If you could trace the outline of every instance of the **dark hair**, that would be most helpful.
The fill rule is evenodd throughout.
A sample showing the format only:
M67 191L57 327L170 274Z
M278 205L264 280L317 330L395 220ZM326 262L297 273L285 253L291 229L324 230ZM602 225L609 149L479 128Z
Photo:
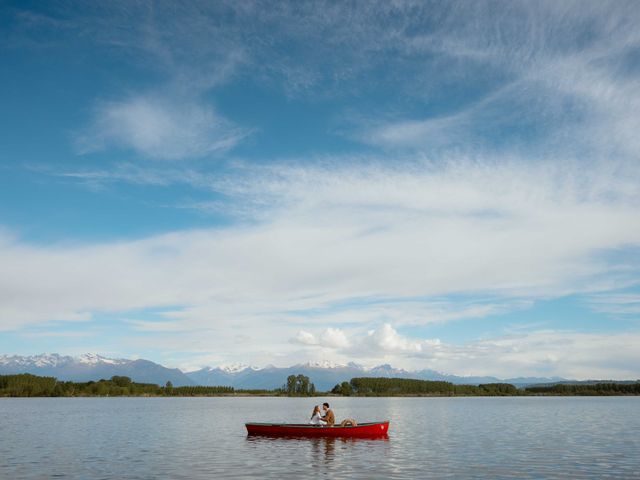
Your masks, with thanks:
M331 408L330 407L329 403L325 402L324 401L323 406L326 406L327 408Z

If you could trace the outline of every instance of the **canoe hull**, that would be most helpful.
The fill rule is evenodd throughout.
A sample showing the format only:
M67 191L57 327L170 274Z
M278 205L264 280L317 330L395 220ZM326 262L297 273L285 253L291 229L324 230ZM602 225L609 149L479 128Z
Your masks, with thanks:
M384 437L388 435L389 421L359 424L355 427L348 426L346 427L335 426L331 427L323 426L317 426L305 424L281 424L249 423L245 424L249 435L256 435L280 437L346 437L369 438Z

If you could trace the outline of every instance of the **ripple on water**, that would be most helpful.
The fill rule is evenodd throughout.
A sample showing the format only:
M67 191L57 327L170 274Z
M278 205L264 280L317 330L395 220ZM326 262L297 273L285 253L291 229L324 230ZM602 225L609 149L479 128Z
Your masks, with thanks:
M586 398L338 398L330 399L338 416L369 420L392 420L389 439L282 439L245 436L244 421L304 421L319 399L258 398L105 398L83 399L0 399L0 478L150 479L155 478L190 479L231 478L453 478L637 478L640 468L638 430L640 426L640 397Z

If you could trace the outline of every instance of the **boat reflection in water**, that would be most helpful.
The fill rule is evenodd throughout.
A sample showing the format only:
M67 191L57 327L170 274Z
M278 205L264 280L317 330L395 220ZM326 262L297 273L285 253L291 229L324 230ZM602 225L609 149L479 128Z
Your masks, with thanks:
M336 449L341 450L348 449L364 442L379 441L389 441L389 436L385 436L374 439L365 439L354 437L349 438L341 437L322 437L303 439L302 440L310 443L312 456L319 461L331 461L335 455ZM299 437L297 440L301 440Z
M330 462L336 457L336 451L350 451L353 447L367 448L367 444L385 442L389 441L389 435L380 436L376 438L340 437L303 437L299 436L291 437L274 437L254 435L249 435L245 438L248 442L256 447L267 444L269 448L279 452L283 454L288 451L294 452L298 455L306 456L302 452L306 451L312 463L319 464Z

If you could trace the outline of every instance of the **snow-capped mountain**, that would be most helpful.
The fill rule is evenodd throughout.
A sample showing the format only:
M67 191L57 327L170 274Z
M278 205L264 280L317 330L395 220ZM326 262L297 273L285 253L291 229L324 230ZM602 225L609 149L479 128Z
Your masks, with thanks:
M284 385L288 376L301 374L308 376L319 390L329 390L337 383L349 380L355 376L363 376L368 370L356 363L342 364L324 360L295 365L290 367L276 367L271 365L261 368L242 366L233 366L233 368L225 367L206 367L196 371L186 373L191 380L200 385L227 385L244 389L274 389Z
M337 363L327 360L318 361L308 362L301 365L308 368L330 369L343 368L348 366L345 364L341 364Z
M64 381L86 381L110 378L115 375L127 376L138 382L145 383L165 384L169 380L174 386L193 385L193 381L178 369L170 369L153 362L146 360L112 359L95 354L87 353L76 357L53 354L46 354L27 356L16 356L0 355L0 374L8 374L29 373L44 376L52 376Z
M243 371L247 369L258 370L259 370L259 367L255 367L244 364L231 364L227 365L224 365L217 367L221 370L227 373L232 374L238 373Z
M75 360L80 363L90 365L96 365L101 363L113 365L123 364L127 362L127 360L119 359L112 359L108 358L95 354L90 353L86 353L79 356L75 357Z
M125 375L136 381L163 385L170 380L174 386L192 385L227 386L244 389L274 389L284 385L288 376L301 374L309 377L319 391L327 391L337 384L355 377L380 377L409 378L427 380L442 380L457 384L471 384L505 382L521 386L539 383L555 383L566 380L558 377L548 378L517 378L501 380L495 377L465 377L447 374L431 370L408 371L385 364L369 368L355 363L341 364L325 360L300 364L288 367L276 367L271 365L261 368L240 364L233 364L214 367L206 367L199 370L184 373L178 369L171 369L147 360L113 359L94 354L85 354L75 357L51 354L28 356L14 356L0 355L0 374L30 373L45 376L54 376L61 380L85 381L109 378L114 375Z
M186 372L186 376L194 383L198 385L213 386L220 385L251 389L273 389L281 386L287 378L281 376L278 369L272 366L261 368L245 365L232 364L216 367L205 367L197 371ZM274 377L273 372L276 372Z
M0 355L0 366L8 368L12 366L18 367L51 368L56 368L61 366L77 364L82 365L97 365L101 364L116 365L125 364L129 360L119 359L110 359L96 354L88 353L74 357L70 356L64 356L54 353L52 354L44 354L28 356L20 356L16 355L12 356L4 355Z
M244 389L272 389L280 387L285 383L288 376L301 374L309 377L319 391L329 390L338 383L348 381L352 378L366 376L394 378L409 378L427 380L439 380L446 381L456 384L470 384L491 383L504 381L518 385L525 385L543 382L558 382L561 378L545 379L522 378L502 380L495 377L464 377L446 374L432 370L409 371L386 364L368 368L352 362L345 364L336 363L329 361L320 361L279 368L272 366L261 368L243 366L243 368L206 367L186 374L194 383L201 385L226 385Z

